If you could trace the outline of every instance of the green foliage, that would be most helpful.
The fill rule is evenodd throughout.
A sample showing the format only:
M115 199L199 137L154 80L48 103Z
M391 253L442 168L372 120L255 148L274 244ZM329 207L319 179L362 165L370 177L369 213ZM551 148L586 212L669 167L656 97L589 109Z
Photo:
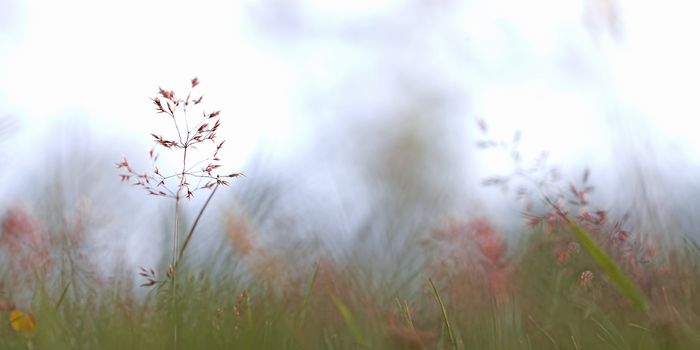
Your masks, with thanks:
M648 307L646 299L634 283L621 269L598 245L584 229L574 221L569 221L570 228L578 240L611 279L623 295L627 298L639 308L644 311L648 311Z
M297 266L291 261L285 266L298 272L299 281L277 284L261 275L243 278L194 270L188 265L179 271L176 308L172 307L172 295L167 284L161 289L131 287L129 274L113 276L114 283L88 287L69 275L56 279L42 279L33 284L31 305L24 309L36 315L36 328L29 334L15 331L9 326L8 311L0 311L5 321L0 327L0 349L174 349L172 330L178 324L178 348L242 349L421 349L444 348L487 349L695 349L700 348L700 339L696 331L700 326L700 256L693 248L671 249L645 269L664 271L650 288L639 288L634 278L595 237L574 223L569 230L553 233L538 230L522 243L507 263L508 277L505 297L498 298L487 282L489 275L478 265L444 279L429 277L427 283L413 283L422 278L410 274L404 286L418 285L396 292L372 288L376 276L364 279L355 266L366 266L367 261L348 261L345 265L333 267L321 262L306 266ZM558 260L552 249L559 244L553 237L579 241L584 250L564 262ZM583 286L580 276L585 270L596 276L589 285ZM440 272L425 268L423 274L429 276ZM4 279L10 273L2 270Z

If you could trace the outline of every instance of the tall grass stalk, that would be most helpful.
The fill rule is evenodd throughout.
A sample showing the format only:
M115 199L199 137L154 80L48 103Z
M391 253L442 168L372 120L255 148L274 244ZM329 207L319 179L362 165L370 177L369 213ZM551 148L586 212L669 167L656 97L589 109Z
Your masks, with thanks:
M116 165L125 171L120 176L123 181L142 187L149 195L173 198L174 202L174 223L170 265L166 274L170 283L172 313L174 318L173 339L173 347L178 348L178 328L181 319L178 315L178 298L177 267L187 248L202 215L219 186L229 184L225 179L239 177L241 173L232 173L224 175L214 173L222 166L218 155L225 141L218 142L216 134L221 124L219 119L220 111L207 112L202 108L202 114L198 121L190 126L188 108L197 106L202 102L203 96L194 99L192 95L194 89L200 82L195 77L191 82L191 89L185 98L176 97L176 92L159 88L159 94L151 99L158 114L164 114L170 118L174 127L174 135L170 137L155 133L151 133L156 145L167 150L178 150L182 152L180 170L168 175L163 175L156 164L159 157L154 148L149 151L153 167L152 172L139 173L133 170L126 159ZM180 227L181 199L192 199L198 190L210 190L211 192L186 237L184 243L180 247ZM164 282L158 280L154 271L142 269L141 275L148 278L144 286L152 286ZM195 160L190 150L207 148L210 152Z
M457 345L456 337L447 315L447 311L444 303L436 287L431 278L428 278L427 281L432 291L434 297L440 308L442 319L447 332L448 333L449 341L452 347L456 349Z

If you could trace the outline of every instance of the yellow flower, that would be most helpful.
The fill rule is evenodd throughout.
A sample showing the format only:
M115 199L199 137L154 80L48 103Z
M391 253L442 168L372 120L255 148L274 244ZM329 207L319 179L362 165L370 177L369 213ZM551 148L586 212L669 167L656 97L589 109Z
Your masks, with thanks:
M32 332L35 327L36 323L33 313L26 313L16 309L10 312L9 317L11 326L15 331L23 333L28 333Z

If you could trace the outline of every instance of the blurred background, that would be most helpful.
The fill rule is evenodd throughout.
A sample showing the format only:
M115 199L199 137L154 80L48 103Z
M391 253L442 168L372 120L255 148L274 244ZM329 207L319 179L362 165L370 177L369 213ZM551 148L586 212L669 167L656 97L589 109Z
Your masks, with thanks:
M627 0L434 0L338 1L320 0L198 1L141 1L101 2L81 0L45 1L0 0L0 199L3 210L20 206L51 229L80 224L90 234L85 244L100 255L99 264L150 265L156 261L172 227L172 202L148 197L140 190L120 183L114 164L126 156L136 168L147 169L152 133L162 127L150 101L160 87L186 92L191 78L198 76L208 109L222 109L221 139L228 140L221 157L231 170L246 174L218 193L192 248L209 252L227 234L241 250L240 226L264 244L320 244L346 255L391 259L391 250L403 251L450 218L487 217L513 240L523 234L522 204L517 194L527 189L529 179L519 176L527 169L536 169L539 178L564 188L590 170L591 205L619 217L629 214L629 223L636 231L661 236L699 238L700 153L697 94L700 73L698 5L686 1L638 2ZM190 221L205 198L199 196L186 205Z

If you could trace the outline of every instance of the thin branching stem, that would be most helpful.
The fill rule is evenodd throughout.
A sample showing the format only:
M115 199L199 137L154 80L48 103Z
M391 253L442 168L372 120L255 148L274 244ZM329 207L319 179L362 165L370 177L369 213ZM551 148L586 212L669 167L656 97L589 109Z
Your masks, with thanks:
M217 183L214 187L212 191L204 204L200 210L181 248L178 255L178 262L182 258L187 247L204 212L217 190L220 184Z

